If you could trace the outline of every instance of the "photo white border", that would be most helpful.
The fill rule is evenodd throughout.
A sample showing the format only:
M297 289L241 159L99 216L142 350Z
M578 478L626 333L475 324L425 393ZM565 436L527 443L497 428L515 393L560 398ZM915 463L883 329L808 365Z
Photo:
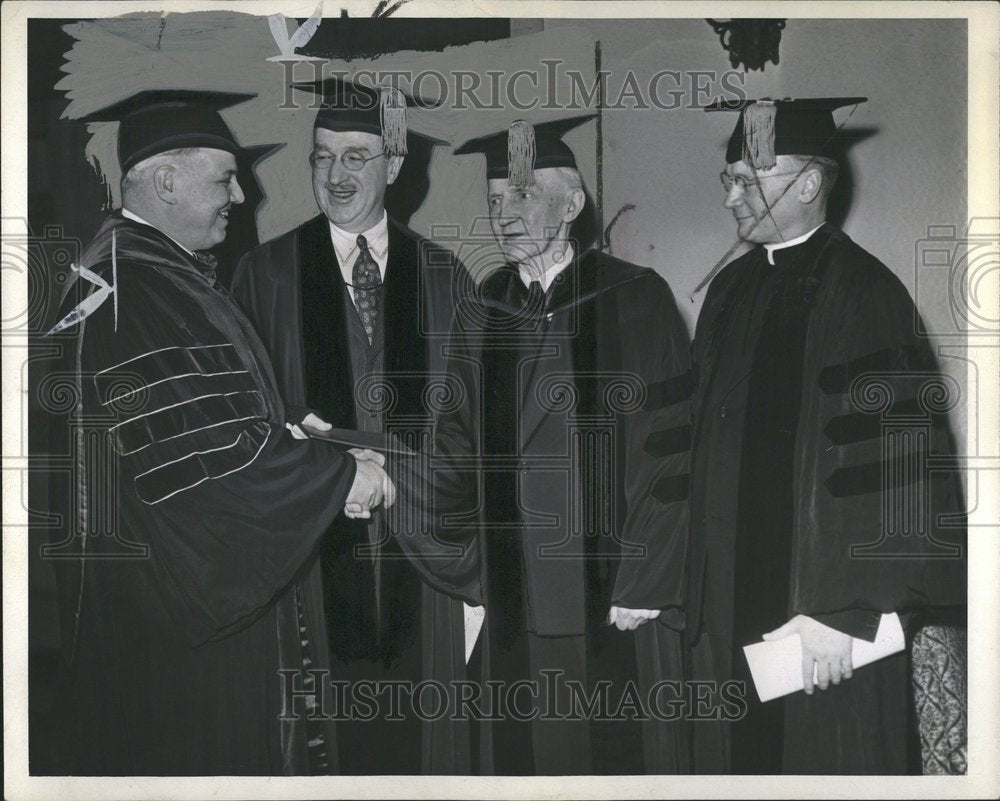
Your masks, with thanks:
M996 528L970 528L1000 520L997 470L980 475L980 504L970 519L969 564L969 775L962 777L732 777L728 776L554 777L527 778L418 776L414 777L140 778L29 777L27 772L28 732L27 632L28 572L26 547L27 515L21 504L21 460L3 458L3 529L4 797L10 799L170 799L389 798L587 798L682 797L975 798L1000 796L1000 643L1000 552ZM499 17L712 18L747 17L831 18L968 18L968 218L1000 218L1000 164L997 150L1000 73L1000 4L973 2L634 2L499 0L466 3L457 0L413 0L399 8L393 17ZM217 10L303 18L312 15L318 0L286 2L260 0L147 2L13 1L2 4L2 236L20 232L11 227L27 217L27 18L100 18L144 11L179 12ZM28 421L19 419L26 388L20 385L23 362L5 340L3 366L3 454L21 454ZM1000 368L997 362L979 366L980 442L969 442L969 453L985 452L1000 457ZM26 309L27 277L3 272L2 320L8 321ZM368 17L376 2L324 0L324 11L334 17L345 7L352 16Z

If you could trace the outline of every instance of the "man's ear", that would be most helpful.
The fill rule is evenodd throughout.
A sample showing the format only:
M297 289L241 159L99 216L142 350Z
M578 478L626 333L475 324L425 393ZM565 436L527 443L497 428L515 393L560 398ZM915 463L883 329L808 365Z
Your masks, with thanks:
M397 177L401 169L405 157L401 155L396 155L394 156L387 156L387 184L393 184Z
M169 205L174 205L177 201L177 196L175 190L175 169L173 165L165 164L160 166L154 171L152 183L154 191L159 199L163 202Z
M820 194L824 179L821 169L811 168L805 171L800 180L800 187L799 197L800 201L806 204L812 203Z
M572 223L579 215L582 211L585 203L585 192L580 188L575 188L570 191L566 210L563 216L563 221L567 223Z

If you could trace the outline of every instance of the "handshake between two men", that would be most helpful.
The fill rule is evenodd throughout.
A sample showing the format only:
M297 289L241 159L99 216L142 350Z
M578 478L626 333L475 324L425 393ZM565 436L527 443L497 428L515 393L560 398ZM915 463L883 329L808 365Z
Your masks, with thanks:
M396 497L396 488L384 469L386 456L375 451L365 448L352 448L347 451L353 455L357 463L357 469L353 483L345 503L344 512L346 517L354 519L370 519L373 510L382 504L387 510L394 504ZM330 430L332 426L311 412L303 420L301 425L318 430ZM298 424L289 423L285 425L296 439L308 439L307 435Z
M373 511L382 503L387 510L396 502L396 487L384 469L385 455L366 448L352 448L348 450L357 460L357 472L345 504L344 513L346 517L354 519L368 519ZM611 606L606 622L622 631L633 631L641 625L657 619L661 610L639 609ZM302 427L324 431L331 430L331 425L312 413L308 413L300 424L286 424L293 436L299 439L309 438Z

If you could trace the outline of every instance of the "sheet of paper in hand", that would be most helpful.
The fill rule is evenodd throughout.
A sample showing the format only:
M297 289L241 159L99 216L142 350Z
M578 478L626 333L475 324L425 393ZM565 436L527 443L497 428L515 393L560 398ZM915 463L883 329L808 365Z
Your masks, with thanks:
M301 423L299 428L311 438L327 441L350 448L366 448L383 454L392 453L408 456L414 456L414 451L407 446L394 433L365 432L352 429L334 428L323 430Z
M802 656L801 638L797 633L781 640L755 643L743 647L758 695L765 702L804 689L801 664ZM900 621L896 613L882 615L875 641L871 643L854 637L852 647L852 662L855 670L887 656L902 651L905 646L905 640Z

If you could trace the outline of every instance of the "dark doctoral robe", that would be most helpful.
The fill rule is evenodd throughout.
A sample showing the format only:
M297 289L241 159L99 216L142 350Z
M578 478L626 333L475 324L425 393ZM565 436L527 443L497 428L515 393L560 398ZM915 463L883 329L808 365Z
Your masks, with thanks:
M83 265L115 289L94 311L71 329L69 374L77 392L69 428L76 460L69 537L48 550L59 579L64 657L57 764L73 775L261 775L324 772L336 767L335 731L328 721L306 721L304 704L294 697L305 668L323 668L326 663L322 602L314 569L317 543L342 508L354 478L354 459L324 443L295 441L285 428L283 405L264 348L226 290L214 282L214 271L154 228L112 215L83 256ZM82 279L65 310L95 287ZM282 670L295 675L295 684L285 687Z
M531 298L514 265L506 265L485 280L478 294L459 311L452 369L465 386L464 401L441 416L435 440L436 456L451 461L458 476L464 455L479 455L467 514L452 511L454 537L465 520L478 525L487 617L473 660L481 672L485 719L478 728L477 770L486 774L676 773L686 769L676 705L681 690L656 683L680 680L686 547L690 377L687 334L667 284L654 272L591 250L576 258L555 278L545 298ZM611 606L664 610L659 619L623 633L606 622ZM461 494L447 480L435 483L448 488L439 502L444 510Z
M698 383L694 404L691 505L691 589L687 628L693 646L692 669L695 680L745 682L746 714L736 721L700 720L692 722L695 770L704 773L906 773L918 767L906 651L856 670L852 679L809 696L801 692L762 704L757 697L741 648L801 613L852 636L873 642L882 612L898 612L911 631L922 617L965 604L966 581L963 502L946 410L959 400L958 388L940 373L910 297L899 280L885 266L828 223L801 244L773 251L774 266L758 246L726 267L712 283L699 319L693 351Z
M246 254L234 276L233 292L260 334L275 366L279 388L287 403L313 411L334 426L376 432L391 431L417 452L429 444L437 395L444 389L447 342L453 319L453 298L469 276L450 252L427 241L389 218L388 250L374 339L370 343L343 278L325 216L320 216ZM352 683L404 681L413 686L426 679L448 682L465 677L463 603L429 585L388 532L384 514L378 512L371 521L337 518L323 542L321 560L334 680ZM468 773L470 761L467 723L443 719L422 721L403 704L401 721L384 720L392 710L388 693L380 696L376 719L345 722L340 727L341 772L367 774Z

